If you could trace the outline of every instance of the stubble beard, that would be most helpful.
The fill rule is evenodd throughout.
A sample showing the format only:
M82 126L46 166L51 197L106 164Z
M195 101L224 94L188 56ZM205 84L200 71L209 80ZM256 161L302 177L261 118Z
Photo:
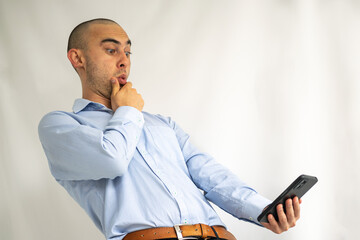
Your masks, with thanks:
M87 81L90 89L97 94L105 98L110 100L111 96L111 92L112 90L109 76L106 73L103 69L99 69L97 65L88 57L87 60L87 66L86 71Z

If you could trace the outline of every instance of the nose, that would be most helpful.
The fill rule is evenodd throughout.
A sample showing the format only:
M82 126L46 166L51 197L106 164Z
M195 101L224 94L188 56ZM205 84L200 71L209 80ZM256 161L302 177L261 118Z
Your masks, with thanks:
M119 53L119 58L117 63L117 67L120 68L127 68L129 66L130 62L130 60L126 54L125 51L121 51L120 55Z

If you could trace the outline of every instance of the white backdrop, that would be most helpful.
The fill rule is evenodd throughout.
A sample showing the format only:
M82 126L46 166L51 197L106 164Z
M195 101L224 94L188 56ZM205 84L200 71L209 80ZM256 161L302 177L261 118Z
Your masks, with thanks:
M301 219L295 228L279 236L259 227L236 219L221 210L216 209L228 227L239 239L281 239L302 240L306 239L349 240L359 239L357 228L360 211L359 201L360 139L360 0L301 0L185 1L164 0L152 1L82 1L0 0L0 157L0 239L26 240L103 239L101 234L82 210L52 178L37 135L37 125L42 115L53 110L71 110L73 100L81 96L80 82L66 57L66 46L69 33L80 22L99 17L111 18L120 23L128 33L133 43L132 72L129 79L143 96L145 103L145 111L171 116L192 136L192 140L199 148L210 153L265 196L273 200L294 178L303 173L318 176L319 182L303 199Z

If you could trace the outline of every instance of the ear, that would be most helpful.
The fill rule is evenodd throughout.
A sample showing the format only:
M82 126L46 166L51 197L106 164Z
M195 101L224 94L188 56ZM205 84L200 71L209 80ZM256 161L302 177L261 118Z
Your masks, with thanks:
M67 54L67 56L69 60L75 69L80 68L84 66L84 61L85 59L81 56L83 55L81 51L82 50L76 49L70 49Z

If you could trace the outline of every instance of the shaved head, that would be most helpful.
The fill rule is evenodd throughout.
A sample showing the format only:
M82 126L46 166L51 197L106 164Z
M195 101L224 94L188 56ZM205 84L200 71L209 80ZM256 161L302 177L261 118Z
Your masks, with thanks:
M103 18L96 18L98 19L94 19L87 21L83 22L76 26L71 33L68 40L68 44L67 51L68 51L73 48L76 49L80 49L84 50L87 46L86 35L88 28L93 24L104 24L106 25L111 24L115 24L119 26L121 26L119 24L112 20Z

